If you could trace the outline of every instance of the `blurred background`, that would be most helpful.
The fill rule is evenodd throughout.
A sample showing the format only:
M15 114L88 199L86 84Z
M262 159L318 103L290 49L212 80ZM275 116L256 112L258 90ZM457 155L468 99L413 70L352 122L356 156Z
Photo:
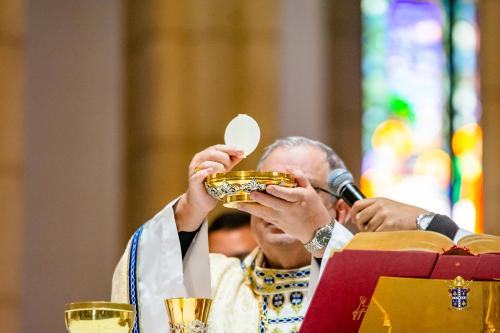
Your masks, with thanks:
M112 272L132 232L185 189L188 163L195 152L222 141L225 125L239 113L249 114L260 123L262 134L260 148L237 169L253 169L263 148L279 136L302 135L329 143L343 158L368 196L387 196L452 216L463 228L500 235L500 25L500 1L496 0L244 0L145 0L141 1L95 0L0 0L0 321L3 333L64 332L63 305L71 301L109 299Z

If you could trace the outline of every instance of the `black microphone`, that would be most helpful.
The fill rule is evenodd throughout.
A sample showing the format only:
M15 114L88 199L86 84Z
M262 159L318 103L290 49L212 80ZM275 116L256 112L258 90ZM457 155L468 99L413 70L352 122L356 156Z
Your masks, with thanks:
M329 190L339 198L342 198L350 207L357 201L366 198L363 194L359 189L354 183L353 177L351 173L345 169L339 168L334 170L329 174L327 182Z

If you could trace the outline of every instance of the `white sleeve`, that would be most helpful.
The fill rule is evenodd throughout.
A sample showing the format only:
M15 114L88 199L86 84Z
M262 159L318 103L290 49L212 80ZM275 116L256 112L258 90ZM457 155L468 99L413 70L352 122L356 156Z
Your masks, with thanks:
M475 234L474 233L464 229L460 228L459 229L456 234L453 240L453 241L456 245L463 237L473 234Z
M345 227L340 223L336 222L334 227L331 239L330 240L324 253L320 269L320 276L321 276L327 264L329 259L334 251L340 250L353 238L353 234Z
M316 259L312 257L310 278L308 292L309 297L308 302L311 300L315 292L318 283L327 264L329 259L334 251L342 249L353 237L352 233L346 228L341 224L337 222L334 227L330 240L325 250L323 257L321 261L321 266L318 265Z
M168 320L164 303L165 298L182 297L211 297L208 246L208 231L207 222L205 221L197 234L183 260L178 233L176 226L173 206L177 200L175 200L169 204L151 220L144 225L138 248L137 273L137 288L138 292L141 327L145 333L163 333L168 331Z

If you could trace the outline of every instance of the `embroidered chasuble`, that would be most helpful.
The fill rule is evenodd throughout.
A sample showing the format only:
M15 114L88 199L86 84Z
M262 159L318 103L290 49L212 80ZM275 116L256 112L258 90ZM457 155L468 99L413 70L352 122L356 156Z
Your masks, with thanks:
M249 285L258 301L259 305L259 315L258 332L283 333L287 332L294 333L298 332L301 324L304 318L306 308L305 303L307 296L308 289L311 270L309 266L290 270L263 268L264 260L262 253L259 249L257 249L243 261L241 265L245 275L245 282Z
M262 268L263 256L260 250L256 249L242 262L235 258L228 258L219 254L210 254L213 301L209 319L209 332L246 332L279 333L298 332L304 317L306 308L305 304L311 271L310 266L292 270L283 270ZM121 284L121 291L114 290L114 301L129 303L128 276L122 276L120 282L115 274L114 286L115 290ZM123 293L120 297L117 293Z
M210 333L279 333L298 332L317 281L320 267L316 261L312 260L311 265L295 269L285 270L266 268L263 253L257 248L242 262L236 258L229 258L219 254L208 254L208 241L207 222L203 224L183 259L171 203L136 232L130 241L125 252L117 266L113 278L112 301L135 304L138 311L133 333L168 333L168 319L164 303L165 298L182 297L200 297L213 299L208 324ZM327 251L342 247L353 236L341 225L334 235L336 241L331 241Z

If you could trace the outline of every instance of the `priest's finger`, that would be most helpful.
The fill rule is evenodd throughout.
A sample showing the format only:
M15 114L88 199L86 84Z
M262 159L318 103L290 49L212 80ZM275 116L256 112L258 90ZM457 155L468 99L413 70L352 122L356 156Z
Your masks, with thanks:
M231 157L231 163L227 169L227 171L231 171L234 167L235 166L243 160L243 157Z
M198 165L203 162L209 160L218 162L226 166L230 166L232 162L231 161L231 156L223 151L218 150L213 146L212 146L194 155L192 160L190 166L194 166Z
M266 207L272 208L272 209L281 211L286 210L288 207L289 209L289 205L286 201L265 193L256 192L252 192L250 196L251 196L252 200Z
M219 144L212 147L216 148L215 149L223 152L228 154L232 156L242 157L244 156L244 152L243 149L236 147L231 146L227 145Z
M214 171L213 169L209 167L198 171L198 172L192 174L189 180L190 182L197 183L203 183L206 177L215 172Z
M238 203L236 207L239 210L243 211L260 218L262 219L270 222L275 221L275 217L276 213L272 208L266 207L260 204L256 203Z
M205 161L193 168L192 173L193 174L200 172L200 171L208 168L212 168L213 172L216 173L221 172L225 172L226 170L224 165L220 163L212 161Z
M227 170L231 168L244 158L244 151L238 148L225 145L216 145L207 148L202 151L195 154L192 159L190 165L190 170L192 170L204 161L211 160L218 162L226 166Z
M214 146L214 149L218 150L225 153L229 155L229 165L226 165L227 172L228 171L230 171L234 166L240 162L245 158L245 154L243 149L236 147L225 145L220 144Z
M302 200L304 196L303 191L305 190L301 188L290 188L282 186L274 185L268 185L266 188L266 192L278 198L285 200L289 202L297 202Z
M224 152L214 149L212 149L208 151L204 155L205 160L209 160L218 162L222 164L227 168L230 168L232 165L232 163L230 155Z
M311 186L310 182L309 181L305 175L302 170L291 167L287 167L286 170L294 176L298 187L302 187L305 188Z

